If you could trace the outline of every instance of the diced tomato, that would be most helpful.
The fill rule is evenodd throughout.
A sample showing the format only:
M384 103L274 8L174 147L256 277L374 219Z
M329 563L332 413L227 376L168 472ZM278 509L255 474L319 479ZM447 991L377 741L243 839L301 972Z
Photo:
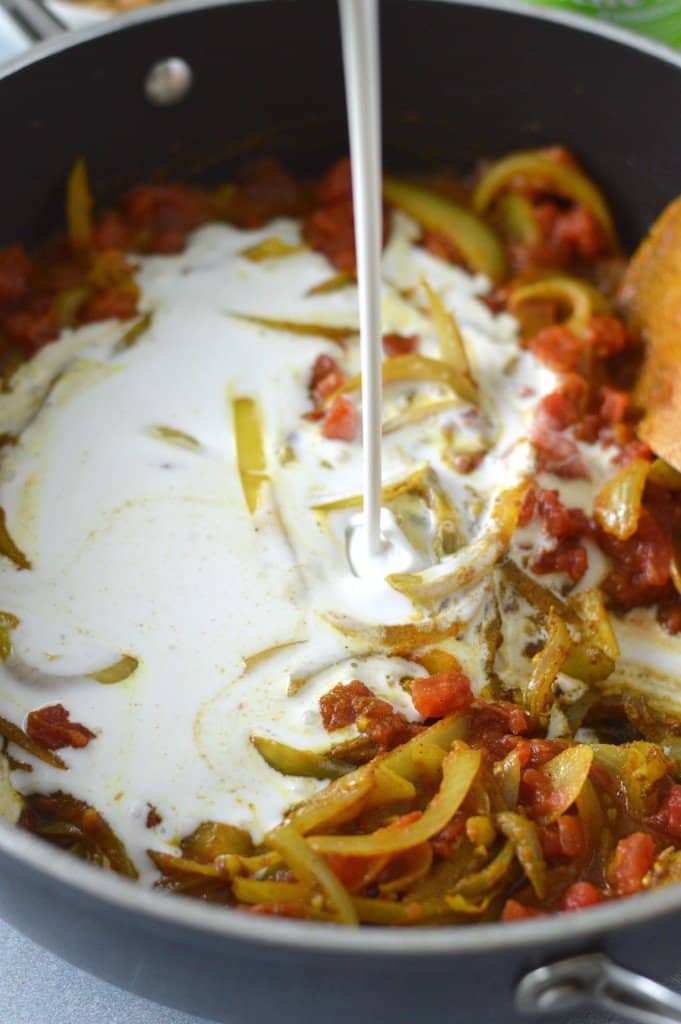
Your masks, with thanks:
M568 373L561 385L542 399L537 408L537 420L550 428L560 431L576 423L585 411L588 394L588 385L584 378L575 373Z
M572 515L570 510L563 504L557 490L540 489L536 492L537 508L538 515L543 519L546 531L548 535L557 539L574 536L579 534L582 522Z
M544 856L547 861L553 861L560 860L564 855L558 832L557 827L553 826L551 827L544 827L539 829L539 838Z
M623 449L617 455L613 461L616 466L624 466L636 459L645 459L650 461L655 456L651 448L644 442L638 439L635 439L628 442Z
M273 158L261 158L245 165L238 174L239 190L247 196L251 206L251 214L257 208L260 225L278 216L298 217L304 212L306 204L304 190L299 183L286 169L280 160Z
M136 246L144 251L163 253L173 253L181 251L184 247L187 235L210 217L210 207L205 194L184 185L159 185L138 187L130 192L125 200L124 213L125 220L134 233Z
M608 425L603 425L599 431L598 439L603 447L615 446L621 448L630 443L634 438L634 432L633 425L629 422L624 421Z
M259 227L279 216L300 217L308 210L309 204L305 189L289 174L279 160L266 158L249 162L241 168L237 176L237 187L233 190L216 190L210 197L209 205L213 214L219 218L226 219L242 228L250 229Z
M101 292L93 297L86 306L83 317L86 322L91 322L109 319L127 320L136 316L138 311L137 306L137 295L127 287L118 288L114 287Z
M529 347L538 359L555 372L560 373L574 370L579 364L583 348L582 340L569 328L558 324L544 329L529 341Z
M60 329L56 314L50 302L35 310L19 310L6 316L1 324L9 337L32 352L36 352L57 337Z
M596 316L591 319L586 332L586 341L595 355L600 358L604 358L621 353L627 346L629 341L626 329L620 320L611 316Z
M359 427L359 416L356 408L351 399L344 395L337 395L327 412L321 429L324 437L328 439L350 442L356 438Z
M335 359L327 354L320 354L313 365L309 382L309 389L312 393L324 379L329 375L341 372L338 364Z
M119 211L105 210L94 224L92 236L92 247L98 251L113 250L126 250L130 248L132 243L132 233Z
M598 413L590 412L585 414L579 422L574 426L574 436L579 440L593 444L598 440L604 425Z
M624 542L604 533L598 533L599 546L613 559L613 568L601 585L603 590L618 607L627 608L642 604L648 604L662 596L665 587L669 581L672 552L671 538L648 509L644 507L636 533Z
M51 751L66 747L82 748L95 738L95 734L82 724L70 721L69 712L60 704L44 707L29 713L27 718L26 731L31 738Z
M536 909L528 907L514 899L508 899L505 904L501 916L501 920L505 922L509 922L532 919L546 916L543 912Z
M588 469L580 454L576 441L560 432L546 427L536 420L532 425L530 431L530 438L539 452L538 469L552 472L565 479L589 479Z
M346 380L345 374L340 369L336 369L321 379L314 389L315 397L323 402L329 396L342 387Z
M482 751L489 760L496 761L504 757L512 750L517 749L521 750L526 749L528 759L531 752L529 742L520 739L521 735L529 730L530 722L524 710L516 705L502 701L491 703L478 699L471 705L469 733L467 741L471 746Z
M616 784L613 778L607 770L594 762L591 766L589 773L590 778L595 787L600 791L606 793L613 793L616 788Z
M532 561L531 566L532 571L539 574L558 572L563 572L574 582L578 582L584 575L588 567L588 552L583 545L571 539L566 539L558 542L553 548L544 550Z
M331 853L325 855L325 859L331 869L344 886L352 893L357 893L372 883L384 868L389 858L385 856L375 857L357 857Z
M322 252L338 270L355 272L355 237L352 200L346 199L318 209L308 216L303 225L303 236L312 249Z
M567 479L578 478L588 478L588 472L575 441L563 433L565 429L577 423L585 412L589 389L585 380L576 373L569 373L561 386L542 399L538 405L530 433L531 439L539 451L541 468L546 468Z
M681 840L681 784L673 784L656 818L664 830L676 840Z
M599 415L603 423L610 425L623 422L629 410L629 397L625 392L609 387L605 386L600 389L599 395L600 401Z
M23 246L16 244L0 251L0 308L18 302L26 296L29 288L29 283L32 267L31 261Z
M323 726L329 733L355 723L361 732L375 742L379 748L386 750L404 742L419 731L421 727L408 721L403 714L395 710L390 703L375 697L371 690L357 679L347 684L339 684L321 697L319 703Z
M566 748L565 742L560 740L542 739L532 739L528 741L529 745L529 756L527 762L528 767L534 768L538 768L554 758Z
M681 529L681 502L678 498L678 492L668 491L652 483L648 483L645 492L645 505L647 509L654 517L662 529L669 534L674 534L676 530Z
M561 787L554 789L550 778L540 770L529 766L523 772L521 776L520 795L521 803L525 805L530 816L534 818L542 818L554 811L560 806L563 798Z
M377 700L370 689L358 679L346 684L339 684L321 697L319 702L323 726L328 733L352 724L365 707L367 700ZM388 710L390 706L387 702L383 702Z
M461 672L451 671L439 673L428 677L418 677L411 683L411 695L414 706L420 715L425 718L440 718L446 715L460 713L468 709L473 699L469 677Z
M458 849L458 841L465 831L466 827L466 821L464 815L462 814L453 819L432 841L433 852L438 856L444 859L451 859L456 856L456 852Z
M619 895L628 895L638 892L642 887L645 876L652 869L655 853L654 842L650 835L642 832L637 832L619 841L608 870L608 878L611 884Z
M569 858L582 857L586 851L585 837L582 822L579 815L561 815L556 822L562 851L565 856Z
M605 897L601 890L592 884L586 881L581 881L573 884L569 887L564 896L563 907L564 911L573 911L587 908L602 903Z
M494 731L518 736L527 732L530 727L529 719L525 711L517 705L504 701L489 702L478 699L472 707L472 718L469 735L470 740L478 733L484 733L488 731Z
M577 256L587 259L592 259L607 250L607 243L603 230L591 211L582 205L577 205L562 213L555 223L553 235L557 244L566 243L570 245Z
M384 350L389 357L409 354L414 352L418 345L419 339L419 335L402 335L398 333L389 333L382 336L382 341Z
M321 410L325 400L345 383L346 378L337 362L330 355L322 354L316 360L312 370L309 385L310 392L315 402L315 407Z
M352 178L350 157L345 157L336 161L329 169L320 180L317 186L317 198L322 205L328 205L352 198Z

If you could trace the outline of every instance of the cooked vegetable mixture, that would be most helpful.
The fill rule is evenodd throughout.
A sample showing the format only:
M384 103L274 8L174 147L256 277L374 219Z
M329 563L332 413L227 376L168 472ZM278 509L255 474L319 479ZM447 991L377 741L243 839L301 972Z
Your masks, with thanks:
M518 920L588 907L681 879L681 476L637 438L632 392L643 344L617 311L625 263L606 199L569 151L554 147L518 153L481 165L472 181L386 178L384 186L384 493L387 528L401 532L409 558L383 581L358 580L349 571L345 547L360 505L361 408L350 170L341 159L317 183L297 182L275 161L260 161L217 189L164 185L135 188L116 210L95 208L84 161L76 162L66 189L67 234L29 255L19 243L0 251L0 604L0 810L10 821L95 864L167 890L254 913L349 924L422 925Z

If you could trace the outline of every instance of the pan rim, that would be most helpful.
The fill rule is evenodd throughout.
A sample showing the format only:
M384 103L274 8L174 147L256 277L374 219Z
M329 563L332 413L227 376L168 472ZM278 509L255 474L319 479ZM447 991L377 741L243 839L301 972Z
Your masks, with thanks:
M343 954L376 960L388 956L401 959L493 954L503 950L541 948L543 944L558 943L566 945L595 939L610 931L637 924L681 910L681 885L636 896L569 915L557 915L525 922L479 924L409 929L349 929L329 924L258 917L224 908L144 889L140 885L87 864L0 819L0 854L54 882L75 897L93 898L97 903L125 913L131 924L179 926L197 936L229 939L283 951L296 949L324 956ZM231 4L262 2L266 0L173 0L166 4L143 9L46 40L0 66L0 81L46 58L113 33L122 32L145 23ZM432 0L443 3L558 24L581 33L603 38L681 69L681 54L661 43L638 36L628 30L579 15L516 2L511 8L505 0Z
M48 57L101 37L123 32L142 24L220 7L250 3L266 3L272 0L167 0L162 4L154 4L112 17L78 29L67 29L31 46L26 50L0 64L0 81ZM681 68L681 52L659 41L639 35L632 31L599 19L554 8L533 5L523 0L514 0L513 6L509 6L507 0L429 0L429 2L486 10L510 16L558 24L585 34L600 37Z

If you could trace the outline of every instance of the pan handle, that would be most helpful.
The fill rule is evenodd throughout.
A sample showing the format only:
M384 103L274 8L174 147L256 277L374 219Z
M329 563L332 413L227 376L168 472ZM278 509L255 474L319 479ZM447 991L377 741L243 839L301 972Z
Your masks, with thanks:
M567 958L538 968L526 974L518 983L515 993L515 1007L521 1012L533 1014L568 1011L590 1005L638 1024L681 1024L681 995L645 976L621 967L604 954L594 953Z
M40 0L0 0L0 5L18 27L31 41L35 42L47 39L66 31L67 27L61 19L55 14Z

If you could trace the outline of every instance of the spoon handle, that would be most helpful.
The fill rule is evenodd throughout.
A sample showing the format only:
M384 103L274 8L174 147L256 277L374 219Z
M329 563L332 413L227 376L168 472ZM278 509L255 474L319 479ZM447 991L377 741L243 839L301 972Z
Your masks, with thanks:
M381 498L382 352L381 306L382 198L378 0L339 0L351 156L360 320L362 387L364 508L364 527L369 557L375 556L381 551L380 520Z

